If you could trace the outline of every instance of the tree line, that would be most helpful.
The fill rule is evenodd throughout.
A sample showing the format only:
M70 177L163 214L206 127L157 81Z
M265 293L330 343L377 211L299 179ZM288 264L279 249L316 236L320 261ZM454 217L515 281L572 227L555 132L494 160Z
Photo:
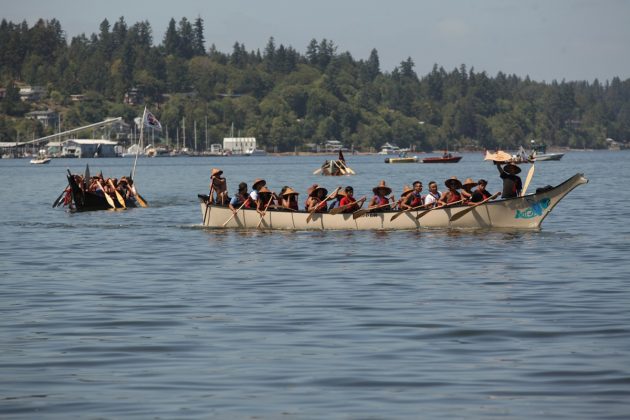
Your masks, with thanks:
M155 43L150 22L142 21L129 26L122 16L113 25L105 18L96 34L74 36L68 42L59 20L39 20L30 27L26 22L14 23L3 19L0 25L0 84L5 90L0 106L0 141L14 141L19 132L42 136L54 130L22 117L31 110L49 108L61 112L65 127L74 127L102 120L109 116L121 116L129 123L142 112L142 105L123 104L124 95L135 87L165 128L164 137L182 136L182 120L186 121L186 137L191 139L194 120L205 130L206 123L212 144L220 141L234 128L243 136L256 137L267 150L292 151L333 139L360 150L373 150L388 142L420 151L443 149L448 144L451 149L514 149L534 138L552 146L579 148L604 148L608 137L621 141L630 140L630 79L540 82L500 72L494 76L463 65L448 71L436 63L428 74L418 76L412 58L405 59L390 72L382 71L376 49L365 59L356 59L348 52L340 52L332 40L311 40L303 54L270 38L263 51L250 49L236 41L231 52L219 52L214 44L206 46L203 19L171 18L161 43ZM19 100L18 82L44 86L47 96L41 103L27 103ZM84 101L74 103L69 100L72 94L84 94Z

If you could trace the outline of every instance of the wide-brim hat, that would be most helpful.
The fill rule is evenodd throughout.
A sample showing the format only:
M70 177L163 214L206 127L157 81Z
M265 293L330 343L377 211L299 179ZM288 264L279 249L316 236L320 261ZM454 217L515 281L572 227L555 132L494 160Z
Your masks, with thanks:
M377 187L373 188L373 191L376 195L380 189L382 191L384 192L384 195L389 195L392 191L392 189L390 187L386 186L386 184L384 180L382 180Z
M510 174L517 174L521 172L521 168L516 165L509 163L503 167L503 169L504 171Z
M326 195L328 194L328 190L326 188L316 185L315 188L313 188L309 194L309 197L314 197L318 195L319 191L321 191L323 190L324 195Z
M213 168L211 171L211 177L218 176L220 176L223 172L223 171L217 168Z
M463 183L462 185L465 187L468 186L474 186L478 184L478 183L473 180L471 179L473 178L467 178Z
M453 176L445 181L445 186L448 188L460 189L462 188L462 184L461 181L458 180L457 177Z
M407 195L413 192L414 190L415 189L411 188L407 185L405 185L401 194L401 197L405 197Z
M259 194L271 194L271 192L266 186L262 186L258 191Z
M282 196L295 195L299 195L299 193L291 188L289 187L281 194Z
M252 188L256 190L265 185L266 185L266 181L263 179L256 179L252 184Z

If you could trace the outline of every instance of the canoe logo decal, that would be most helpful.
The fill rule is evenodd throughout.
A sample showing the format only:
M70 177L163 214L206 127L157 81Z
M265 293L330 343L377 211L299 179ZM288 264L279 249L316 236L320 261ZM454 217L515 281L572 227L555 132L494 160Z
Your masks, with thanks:
M529 207L523 210L516 210L515 219L527 219L536 217L542 215L544 210L549 207L550 201L549 197L542 200L534 203Z

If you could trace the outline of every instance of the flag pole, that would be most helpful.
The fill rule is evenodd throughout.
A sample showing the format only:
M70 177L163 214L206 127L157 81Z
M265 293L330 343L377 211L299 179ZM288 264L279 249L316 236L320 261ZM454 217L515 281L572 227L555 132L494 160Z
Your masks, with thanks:
M140 146L143 142L143 130L145 122L146 114L147 109L145 105L141 121L140 134L139 139L136 150L136 153L132 170L131 175L131 179L133 180L135 176L135 172L139 153Z

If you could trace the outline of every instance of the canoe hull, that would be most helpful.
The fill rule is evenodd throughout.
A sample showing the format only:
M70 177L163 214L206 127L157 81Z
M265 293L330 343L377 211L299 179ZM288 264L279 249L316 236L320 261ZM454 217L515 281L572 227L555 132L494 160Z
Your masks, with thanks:
M356 219L350 214L316 214L307 222L309 214L305 212L268 211L262 219L256 211L251 209L242 209L233 217L230 208L207 204L207 196L199 195L200 205L204 226L214 228L291 230L415 230L423 228L500 229L539 229L542 222L563 197L576 187L589 181L581 174L577 174L564 182L548 190L510 199L493 201L476 207L457 220L451 222L449 218L470 206L457 206L450 208L432 210L419 219L415 218L422 210L403 214L392 221L391 218L397 211L370 213Z
M432 157L424 158L422 159L422 163L455 163L459 162L462 158L462 156L453 156L451 157Z

